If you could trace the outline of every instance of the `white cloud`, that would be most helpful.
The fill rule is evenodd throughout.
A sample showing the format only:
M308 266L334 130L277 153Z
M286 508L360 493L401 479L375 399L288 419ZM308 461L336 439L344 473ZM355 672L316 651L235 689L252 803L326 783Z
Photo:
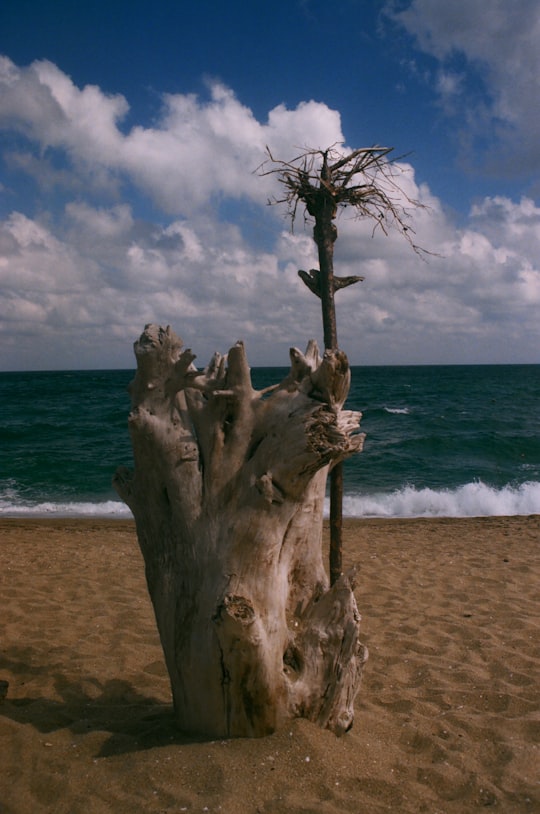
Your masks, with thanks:
M19 69L6 57L0 57L0 124L20 127L23 133L35 140L43 147L62 147L87 160L102 161L107 157L112 161L119 146L119 134L117 123L128 111L127 102L121 95L108 96L94 86L87 86L80 91L59 68L47 60L37 61L25 69Z
M300 282L280 269L276 255L249 246L236 227L203 218L195 223L174 222L164 228L151 223L140 229L125 207L94 210L87 204L70 204L57 237L41 223L16 212L0 225L0 331L2 335L0 367L18 368L23 359L30 368L43 358L43 341L47 342L48 367L79 365L131 365L131 344L148 321L174 325L205 363L215 350L223 351L238 338L246 339L250 353L256 353L265 361L272 359L272 342L279 346L274 359L286 362L289 343L303 343L306 337L297 315L309 313Z
M403 10L392 13L392 17L405 27L415 38L420 48L440 61L442 69L437 78L437 88L445 101L451 100L454 106L458 95L462 111L468 116L468 126L489 137L495 134L499 140L497 153L490 156L493 170L497 160L499 170L538 170L540 166L540 107L538 103L540 92L540 6L536 0L489 0L453 0L444 4L438 0L414 0ZM465 56L468 66L485 85L487 96L482 106L477 93L468 92L462 70L456 73L450 66L457 55ZM395 5L391 1L386 7L390 9Z
M251 111L239 102L232 91L215 82L209 87L210 99L205 102L194 95L165 94L160 118L153 127L135 126L125 135L118 126L130 107L124 97L107 95L94 85L78 89L69 77L48 61L38 61L21 70L5 57L0 60L0 127L10 127L39 144L42 149L61 148L79 172L94 176L96 172L107 175L122 174L170 214L189 214L216 195L264 201L275 183L272 178L263 179L253 172L264 161L267 143L279 155L288 155L304 145L305 134L309 133L309 147L324 147L343 140L339 114L318 101L303 102L293 111L281 105L270 112L267 123L258 122Z
M299 217L292 235L276 210L263 207L270 189L253 173L268 142L279 156L289 157L304 147L323 147L342 139L340 114L313 100L288 111L283 105L271 111L262 123L226 89L214 83L208 102L193 96L166 96L162 117L152 128L135 127L125 134L118 125L128 106L123 97L106 95L97 87L78 89L56 66L42 62L21 70L5 59L0 74L2 126L25 136L34 167L47 160L50 146L63 173L62 195L78 196L55 199L55 210L11 212L0 224L0 368L132 366L132 343L147 322L170 323L205 364L215 350L225 351L238 338L245 339L252 364L286 364L289 345L304 346L308 338L321 336L320 302L301 284L296 269L315 267L317 260L310 226ZM373 222L356 220L344 211L338 221L336 273L365 275L366 281L337 294L339 341L355 363L494 361L534 361L540 338L537 315L540 298L540 211L528 197L517 203L500 196L477 201L463 227L458 230L426 184L418 185L412 164L400 164L403 203L416 198L424 207L413 211L414 241L437 254L424 263L397 232L372 236ZM98 172L125 179L112 198L96 187L70 183L70 177L90 180ZM156 220L133 194L131 185L139 186L167 215ZM245 208L235 224L223 216L232 199ZM266 224L262 249L253 225Z
M342 274L364 273L366 280L344 293L337 295L343 345L371 360L428 361L436 356L438 361L536 361L540 345L540 327L538 323L538 304L540 296L540 250L539 209L527 198L516 204L506 198L487 198L473 207L466 225L457 230L439 206L417 211L415 219L418 242L440 254L423 262L403 245L403 241L396 233L386 238L369 239L369 223L343 222L336 248ZM425 201L424 193L419 188L417 198Z
M107 238L129 233L133 227L133 219L130 208L127 204L118 205L110 209L95 209L83 202L72 202L67 204L66 211L70 218L74 220L78 227L89 232L95 237Z
M295 270L314 264L314 247L309 235L281 233L273 253L258 251L232 226L205 219L140 230L132 227L129 213L121 210L126 229L104 228L104 224L118 224L118 209L92 211L86 205L83 231L66 232L66 243L37 222L16 214L3 224L0 281L4 305L3 330L19 343L7 348L0 364L10 367L15 352L30 360L33 346L42 357L44 338L49 347L49 366L66 366L66 349L80 364L131 365L131 344L148 320L173 325L205 364L215 349L223 351L238 338L246 339L249 356L257 363L285 364L289 345L302 345L312 336L320 336L319 301L300 283ZM466 229L456 232L440 210L419 225L421 239L437 233L442 239L438 247L443 255L423 263L397 235L372 238L369 224L341 219L335 262L340 274L363 273L367 280L337 295L340 341L355 362L459 361L464 350L468 361L495 361L502 352L515 360L532 360L540 339L537 316L540 299L540 271L524 247L534 247L538 240L536 224L540 213L526 201L518 205L502 198L476 205ZM498 230L492 234L482 228L493 206L499 213ZM84 209L69 207L69 220L82 215Z

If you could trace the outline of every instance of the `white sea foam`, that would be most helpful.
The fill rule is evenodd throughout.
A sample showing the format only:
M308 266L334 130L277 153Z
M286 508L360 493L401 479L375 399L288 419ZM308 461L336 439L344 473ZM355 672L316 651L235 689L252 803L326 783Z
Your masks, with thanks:
M384 409L387 413L392 414L397 414L408 415L410 412L409 408L398 408L384 407Z
M343 504L344 517L379 517L383 518L402 517L465 517L521 515L540 514L540 482L532 481L517 486L491 487L481 482L470 483L454 489L417 489L409 485L389 493L345 494ZM6 494L0 499L0 516L11 517L102 517L114 519L124 519L133 517L130 511L123 502L111 500L100 502L50 502L31 503L9 498ZM327 516L329 507L327 499L325 508Z
M119 501L89 502L53 502L49 501L38 503L23 503L11 500L5 496L0 501L0 516L13 517L102 517L114 519L132 518L132 514L126 505Z
M540 514L540 482L527 482L515 487L509 485L499 488L491 487L481 482L474 482L452 489L417 489L409 485L389 493L357 495L344 495L343 516L356 517L458 517L502 516Z

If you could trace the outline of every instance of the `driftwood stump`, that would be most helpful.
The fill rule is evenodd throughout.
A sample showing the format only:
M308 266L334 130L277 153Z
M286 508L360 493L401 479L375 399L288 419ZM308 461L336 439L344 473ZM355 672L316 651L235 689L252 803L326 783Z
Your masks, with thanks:
M214 737L261 736L272 732L289 718L305 717L341 735L353 725L353 706L367 652L358 639L360 620L349 575L342 575L331 588L322 562L322 519L327 473L332 464L361 449L364 437L357 432L361 414L341 409L349 389L350 373L345 353L327 351L321 359L315 342L310 342L305 355L293 348L290 372L283 382L261 392L254 390L243 344L237 343L225 358L217 354L203 372L194 368L194 355L169 328L148 325L135 346L137 373L130 387L133 408L128 419L136 469L119 468L114 477L115 488L134 514L140 547L145 561L147 581L171 682L175 712L181 730Z

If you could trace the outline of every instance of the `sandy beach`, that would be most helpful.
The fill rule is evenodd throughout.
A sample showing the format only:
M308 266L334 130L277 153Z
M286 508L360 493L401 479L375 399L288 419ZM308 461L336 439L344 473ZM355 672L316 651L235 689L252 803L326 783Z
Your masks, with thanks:
M10 682L5 699L0 702L0 814L78 814L170 812L218 812L222 814L327 813L462 814L486 809L509 813L540 811L538 736L540 684L540 516L504 518L346 521L344 548L346 566L358 564L357 600L362 617L362 638L370 652L352 731L341 739L301 719L266 739L193 742L177 731L173 719L169 687L132 522L126 521L0 519L0 680Z

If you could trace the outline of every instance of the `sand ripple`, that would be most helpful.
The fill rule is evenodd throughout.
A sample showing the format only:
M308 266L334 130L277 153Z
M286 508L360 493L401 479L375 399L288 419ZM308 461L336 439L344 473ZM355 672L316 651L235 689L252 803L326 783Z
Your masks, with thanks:
M359 567L357 597L370 654L353 730L340 740L302 720L282 731L264 739L207 742L184 738L173 725L169 687L131 522L0 520L0 565L2 621L0 679L9 681L8 697L0 704L0 814L79 814L218 811L222 814L335 814L342 811L363 814L465 814L488 808L508 814L539 811L538 772L540 629L538 613L540 576L540 517L452 520L367 521L346 523L345 549L347 564Z

